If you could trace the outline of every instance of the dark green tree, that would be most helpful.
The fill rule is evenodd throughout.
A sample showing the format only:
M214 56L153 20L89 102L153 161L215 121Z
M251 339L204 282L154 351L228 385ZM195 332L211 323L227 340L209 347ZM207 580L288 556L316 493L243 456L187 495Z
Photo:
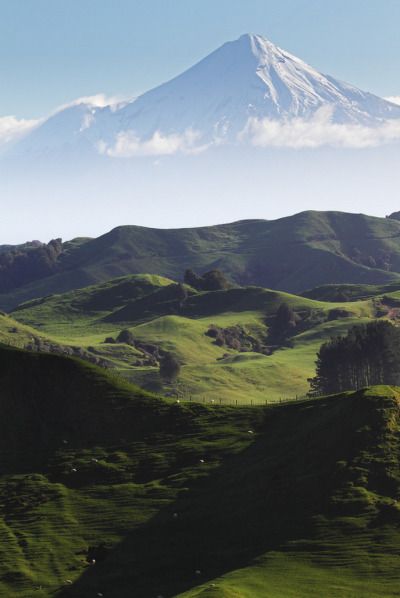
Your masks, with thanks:
M224 274L220 270L216 269L207 272L200 276L191 270L189 269L185 271L184 278L184 282L199 291L207 291L222 290L230 288L231 285Z
M357 389L368 386L383 384L400 385L400 329L386 320L372 322L365 325L358 325L351 328L345 336L332 338L322 345L317 356L315 377L310 379L310 395L328 394Z
M116 339L118 343L124 343L133 346L135 345L135 340L134 336L130 330L128 329L124 329L118 334L117 339Z
M295 312L291 309L287 303L283 302L279 306L271 325L269 335L270 339L273 343L282 344L292 333L297 324L297 318Z
M161 378L163 378L166 382L173 383L178 379L180 373L181 367L180 363L172 353L166 352L160 361L160 367L159 369Z

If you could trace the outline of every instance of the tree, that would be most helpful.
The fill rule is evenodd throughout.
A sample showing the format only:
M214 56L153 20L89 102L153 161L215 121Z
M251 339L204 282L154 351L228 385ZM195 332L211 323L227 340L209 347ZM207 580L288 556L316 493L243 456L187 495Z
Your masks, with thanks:
M316 363L316 376L310 379L310 395L328 394L350 390L355 390L367 386L381 384L400 385L400 330L387 321L376 321L365 325L358 325L351 328L345 336L332 338L321 346Z
M116 339L118 343L124 343L133 346L135 346L135 340L134 336L130 330L128 329L124 329L118 334L117 339Z
M186 287L181 283L176 283L175 288L176 298L178 299L180 307L181 307L185 304L184 303L188 297L188 291Z
M176 381L179 376L180 372L181 366L179 362L175 356L172 353L166 352L160 361L160 365L159 372L160 370L160 375L166 382L172 383Z
M289 307L287 303L283 302L280 305L276 313L273 321L271 326L270 333L271 340L276 343L280 343L287 339L293 331L297 324L297 317L294 311Z
M190 269L185 271L184 278L184 282L199 291L211 291L229 289L231 285L224 274L220 270L216 269L206 272L201 276L198 275Z
M196 274L193 270L189 269L187 269L184 274L184 283L190 286L191 286L197 290L201 290L202 284L202 278Z
M397 211L390 214L385 217L389 219L400 220L400 211Z
M209 291L220 290L224 290L230 288L230 284L225 276L222 271L218 270L219 269L215 269L205 273L202 277L203 283L203 289Z

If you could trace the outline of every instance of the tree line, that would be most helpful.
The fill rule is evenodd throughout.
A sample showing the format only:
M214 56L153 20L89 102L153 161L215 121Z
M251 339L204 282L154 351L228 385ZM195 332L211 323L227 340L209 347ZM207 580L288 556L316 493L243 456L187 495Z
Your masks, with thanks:
M310 395L330 394L350 390L356 390L367 386L384 384L393 385L400 385L400 329L389 322L383 320L355 326L351 328L345 336L332 338L322 345L317 355L316 368L316 376L310 379Z

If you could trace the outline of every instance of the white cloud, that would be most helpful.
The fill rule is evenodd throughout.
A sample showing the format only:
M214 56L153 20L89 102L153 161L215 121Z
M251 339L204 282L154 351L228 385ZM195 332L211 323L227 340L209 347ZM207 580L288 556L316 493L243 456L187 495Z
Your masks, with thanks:
M41 122L40 120L30 119L19 119L14 116L5 116L0 118L0 146L1 146L16 140L22 137L28 133Z
M332 110L328 107L323 107L316 112L314 116L308 119L296 118L280 121L265 119L250 118L239 136L239 141L249 141L253 146L262 147L315 148L325 145L337 147L362 148L373 147L393 142L400 141L400 119L385 121L375 126L370 126L358 124L340 124L332 122Z
M192 129L188 129L182 134L175 134L165 135L158 131L155 132L152 137L146 140L142 140L137 136L135 132L130 130L121 132L117 135L115 143L111 148L101 141L98 145L99 152L110 157L127 158L141 156L158 156L175 154L179 152L184 153L199 153L208 147L206 146L197 144L200 138L200 134Z
M122 96L108 96L103 93L100 93L89 96L83 96L72 101L68 103L63 104L57 107L53 113L54 114L71 107L76 106L82 105L86 105L90 106L94 108L103 108L109 106L112 108L116 108L132 99Z
M396 104L400 105L400 96L390 96L385 98L386 100Z

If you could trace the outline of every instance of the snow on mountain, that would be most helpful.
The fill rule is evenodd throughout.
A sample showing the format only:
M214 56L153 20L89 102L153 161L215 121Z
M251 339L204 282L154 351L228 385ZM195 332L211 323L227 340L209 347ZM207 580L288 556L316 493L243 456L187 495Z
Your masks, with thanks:
M287 122L293 119L312 120L322 109L332 123L351 126L374 127L389 120L400 119L400 106L319 72L301 60L258 35L247 34L234 41L226 43L201 61L177 77L145 93L136 99L124 105L100 107L85 103L71 106L55 114L20 141L13 151L19 153L50 153L66 150L88 152L95 151L111 155L127 155L173 153L180 149L193 150L204 147L211 143L232 142L237 143L249 122Z

